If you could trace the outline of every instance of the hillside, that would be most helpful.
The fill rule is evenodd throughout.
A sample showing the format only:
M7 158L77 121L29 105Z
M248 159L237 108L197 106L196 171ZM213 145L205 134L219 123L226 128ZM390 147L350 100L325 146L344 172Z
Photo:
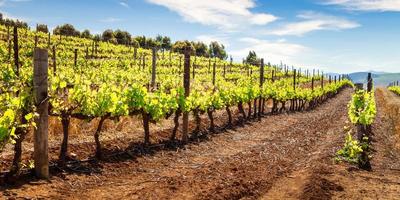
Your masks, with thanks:
M400 73L394 73L376 72L372 72L372 76L374 80L375 85L378 86L387 86L389 83L400 80ZM368 72L355 72L357 73L353 73L349 74L351 80L356 83L366 83L366 79Z

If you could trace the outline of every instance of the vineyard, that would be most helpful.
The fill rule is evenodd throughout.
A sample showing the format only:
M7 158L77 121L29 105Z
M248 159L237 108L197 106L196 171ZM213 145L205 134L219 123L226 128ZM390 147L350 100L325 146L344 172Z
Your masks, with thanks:
M383 110L389 94L380 89L375 94L372 77L368 77L367 89L354 85L346 75L325 75L318 70L308 70L267 63L262 59L259 65L241 64L213 57L196 56L194 49L188 46L177 52L120 45L76 37L47 34L20 28L0 25L0 155L1 183L27 185L36 178L51 179L64 185L49 189L50 185L33 186L28 190L16 189L20 194L2 193L6 196L32 195L32 191L36 191L39 198L62 198L65 193L71 198L77 198L77 191L87 191L85 198L100 195L105 198L133 196L137 198L153 199L161 198L169 199L176 191L179 198L222 199L234 199L248 197L285 199L284 191L276 190L286 185L303 183L300 197L306 199L316 197L333 196L332 192L341 192L335 178L345 181L348 176L326 178L322 172L334 174L345 166L356 164L363 174L375 167L375 160L387 158L378 153L374 160L376 140L381 145L385 125L374 126L384 120ZM130 137L117 138L118 133L112 131L132 124L140 129L140 136L130 133ZM90 128L90 137L80 136L81 129ZM392 85L388 90L400 95L400 87ZM70 143L71 135L75 138L89 140ZM190 193L181 189L186 187L199 189ZM59 189L66 185L62 182L68 182L70 191ZM136 192L132 194L117 186L126 187ZM152 170L160 173L161 178L155 179ZM134 148L121 148L135 142ZM11 192L14 186L6 186ZM118 146L117 151L109 146ZM336 164L332 167L332 159Z

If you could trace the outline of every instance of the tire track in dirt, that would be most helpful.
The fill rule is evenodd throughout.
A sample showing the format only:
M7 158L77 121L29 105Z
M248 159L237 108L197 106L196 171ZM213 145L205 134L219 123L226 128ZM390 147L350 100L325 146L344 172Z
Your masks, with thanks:
M297 170L305 167L331 153L330 144L333 140L342 139L338 131L342 129L347 113L347 103L350 97L351 89L345 89L335 97L314 110L300 113L276 115L263 118L261 122L256 122L210 137L208 141L187 145L185 150L167 151L158 152L151 156L140 157L133 160L101 163L101 173L92 175L66 174L64 178L56 177L52 179L50 184L41 182L8 191L17 193L22 197L34 194L36 198L40 197L57 199L61 198L78 199L127 199L222 199L257 198L262 196L278 182Z

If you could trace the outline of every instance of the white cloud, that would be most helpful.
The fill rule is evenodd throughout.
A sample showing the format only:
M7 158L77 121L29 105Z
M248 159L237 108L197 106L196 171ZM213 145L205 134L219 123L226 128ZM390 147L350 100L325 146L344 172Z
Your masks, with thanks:
M226 36L216 35L200 35L195 38L195 41L199 41L203 42L207 44L209 44L214 41L218 41L216 42L221 43L226 47L230 46L228 40L230 39Z
M265 25L276 20L278 18L268 13L255 13L250 10L256 6L254 0L146 0L149 2L158 5L166 7L172 11L176 12L183 17L187 22L198 23L205 25L211 25L216 26L222 29L234 30L242 27L248 24L255 25Z
M398 0L329 0L324 4L333 5L338 5L343 6L346 8L350 10L371 11L395 11L400 12L400 1Z
M360 26L358 23L345 19L334 16L326 15L313 12L305 12L296 16L302 20L302 21L291 23L289 23L278 29L266 32L267 34L283 36L281 35L295 35L300 36L313 31L324 30L339 30L356 28Z
M119 18L110 17L108 18L107 18L100 20L100 22L109 23L111 23L123 21L123 20Z
M282 61L293 64L297 64L296 59L300 57L311 50L309 48L299 44L291 43L287 42L283 39L276 41L263 40L255 38L246 37L244 38L240 38L239 42L243 43L244 48L239 49L230 53L236 58L243 58L247 56L250 51L255 51L259 57L264 58L268 62L275 63L279 63Z
M130 8L130 6L125 2L122 1L118 3L120 4L120 5L126 8Z

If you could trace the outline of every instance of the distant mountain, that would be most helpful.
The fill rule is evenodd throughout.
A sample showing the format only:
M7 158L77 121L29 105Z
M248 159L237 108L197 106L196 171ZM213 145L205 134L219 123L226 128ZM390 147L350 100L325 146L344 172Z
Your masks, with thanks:
M374 80L375 86L386 86L390 83L396 81L400 81L400 73L393 73L379 72L371 71L373 80ZM355 83L366 83L367 81L367 77L369 72L357 72L349 74L350 79Z

